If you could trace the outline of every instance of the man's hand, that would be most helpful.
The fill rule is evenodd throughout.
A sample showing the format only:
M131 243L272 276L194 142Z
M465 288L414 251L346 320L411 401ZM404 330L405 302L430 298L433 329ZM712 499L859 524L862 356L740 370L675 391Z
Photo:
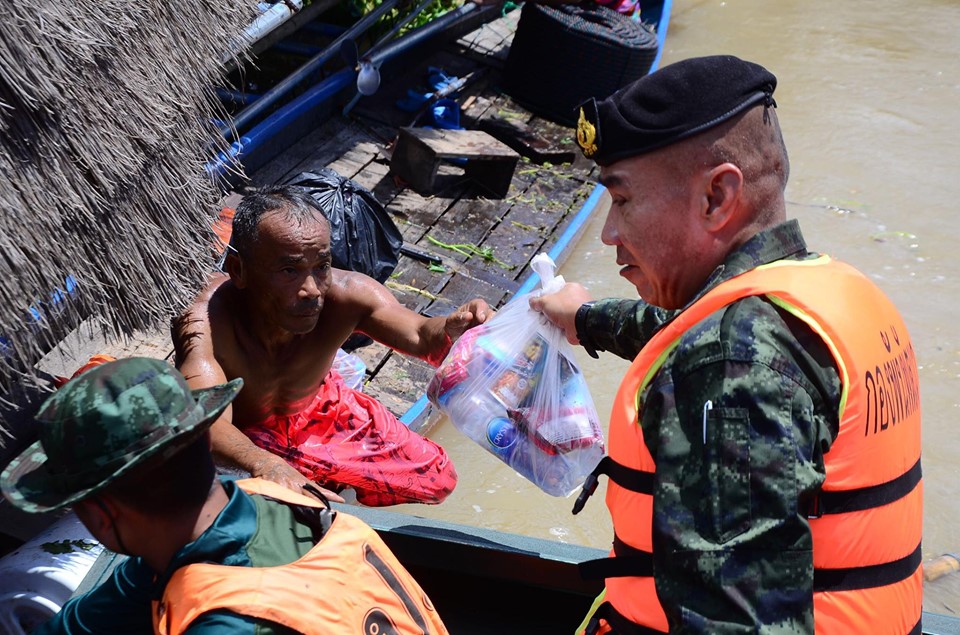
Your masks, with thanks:
M558 291L554 293L531 298L529 304L531 308L544 314L550 322L562 329L569 343L576 345L580 343L576 333L575 317L577 311L581 305L592 299L586 288L577 283L567 283Z
M309 483L318 488L329 501L338 502L344 502L343 498L335 493L319 486L305 477L280 457L271 454L270 457L258 462L251 472L251 476L275 482L295 492L316 498L305 486Z
M455 311L448 315L444 327L445 331L452 341L456 341L465 331L474 326L484 323L494 312L485 300L477 298L472 300L461 306Z

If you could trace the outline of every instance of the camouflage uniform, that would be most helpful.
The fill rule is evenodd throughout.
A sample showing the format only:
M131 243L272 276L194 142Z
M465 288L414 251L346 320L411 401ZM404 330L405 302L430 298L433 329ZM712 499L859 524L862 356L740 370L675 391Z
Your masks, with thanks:
M813 633L813 573L811 532L804 512L804 500L819 489L825 477L823 456L837 434L841 384L837 370L825 343L804 324L761 297L748 297L720 310L688 331L641 398L643 437L657 465L653 534L655 585L673 632L736 633ZM667 311L639 301L607 299L598 302L585 313L586 344L632 360L656 331L681 311ZM700 295L724 281L760 265L783 259L803 260L817 256L808 252L796 220L759 233L731 255L711 275ZM691 446L699 446L703 432L704 403L712 400L706 456L690 453Z

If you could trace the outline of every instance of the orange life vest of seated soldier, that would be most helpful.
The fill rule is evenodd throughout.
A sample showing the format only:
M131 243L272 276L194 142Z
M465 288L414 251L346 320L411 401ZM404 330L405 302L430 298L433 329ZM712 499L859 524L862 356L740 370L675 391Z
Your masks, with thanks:
M609 454L595 472L611 476L606 498L616 536L610 558L590 562L582 569L585 576L606 578L605 589L585 623L588 632L628 634L666 632L669 624L655 592L652 562L652 496L656 468L640 427L641 396L687 330L727 305L747 296L762 295L810 326L827 343L841 375L842 389L839 433L825 459L826 479L818 499L808 511L813 542L815 628L819 635L862 633L900 635L919 632L922 607L922 569L921 564L922 502L920 412L918 372L912 343L898 311L877 287L855 269L824 256L810 261L782 261L761 267L718 285L657 333L640 352L623 381L614 402L609 434Z
M245 567L203 563L186 565L175 572L166 587L161 601L153 603L154 632L163 635L176 635L184 632L195 619L206 612L222 609L283 625L305 635L372 633L404 635L449 635L426 594L400 563L374 530L360 520L342 512L336 512L331 524L317 544L305 555L290 564L272 567ZM247 479L236 482L246 492L270 497L288 504L312 508L323 508L323 503L262 479Z

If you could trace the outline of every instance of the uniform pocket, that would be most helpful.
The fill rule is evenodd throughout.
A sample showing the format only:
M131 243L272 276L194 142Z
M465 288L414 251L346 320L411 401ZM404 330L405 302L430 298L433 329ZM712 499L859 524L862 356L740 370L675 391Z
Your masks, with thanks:
M750 441L749 415L746 408L714 408L705 412L705 463L708 500L703 502L710 511L707 515L710 522L709 533L720 544L746 531L750 527L751 515Z

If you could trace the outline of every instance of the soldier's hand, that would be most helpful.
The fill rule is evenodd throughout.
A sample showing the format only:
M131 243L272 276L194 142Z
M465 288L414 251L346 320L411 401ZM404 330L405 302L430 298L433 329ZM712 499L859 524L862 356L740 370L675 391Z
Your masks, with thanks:
M546 316L549 321L563 330L569 343L576 345L580 343L576 333L575 316L577 311L582 304L592 299L587 289L578 283L566 283L560 290L554 293L532 297L529 301L530 308L540 312Z

